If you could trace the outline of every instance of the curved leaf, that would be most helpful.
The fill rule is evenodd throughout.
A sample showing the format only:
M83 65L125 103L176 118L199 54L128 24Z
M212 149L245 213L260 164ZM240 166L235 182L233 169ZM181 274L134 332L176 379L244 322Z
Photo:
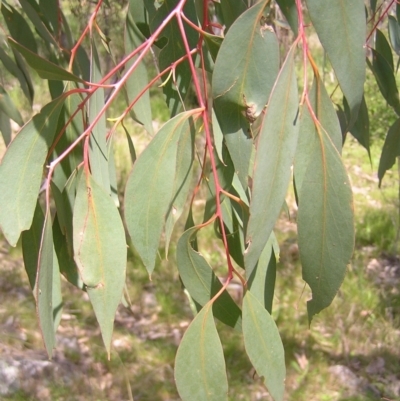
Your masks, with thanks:
M342 147L342 135L339 121L331 100L327 92L323 83L319 77L315 77L313 84L309 92L309 99L315 115L318 120L328 134L339 153L341 153ZM315 145L314 143L317 138L315 134L315 128L314 123L309 112L303 112L301 116L300 131L298 145L296 150L296 154L294 168L295 184L297 193L300 191L301 185L309 163L313 157L313 153Z
M281 10L288 22L295 35L297 35L298 29L298 14L295 0L276 0Z
M53 140L55 134L60 113L64 102L64 98L59 98L44 106L40 113L33 117L21 130L9 146L0 166L0 226L7 240L11 245L15 246L22 231L28 229L31 225L43 172L43 167L47 154L48 149Z
M108 152L106 138L107 131L105 114L103 114L93 128L90 136L89 145L89 158L91 174L97 182L107 193L111 194L109 170ZM100 113L104 106L105 98L103 88L98 88L89 100L89 122L93 122L99 113ZM101 72L100 61L94 39L92 37L91 44L91 65L90 78L91 82L98 82L102 76Z
M182 339L176 355L175 364L175 380L179 394L183 401L227 401L228 384L227 380L223 350L215 325L212 312L212 305L209 303L198 313L186 331Z
M311 152L312 156L310 159L299 192L298 229L299 247L304 279L312 289L312 299L308 301L307 307L310 322L315 314L330 305L342 282L353 251L354 239L352 196L350 184L339 154L331 139L322 126L318 125L313 131L315 138ZM308 114L308 109L303 111Z
M221 0L219 3L217 2L214 3L217 12L221 20L226 27L226 30L229 30L230 26L234 23L241 14L246 11L247 8L244 0Z
M394 71L394 63L393 59L392 50L383 32L378 29L376 29L375 44L375 50L383 56L390 66L393 71Z
M268 312L252 293L251 291L247 291L243 300L243 332L246 351L258 375L262 377L266 386L274 401L282 401L284 394L284 385L286 373L285 364L284 350L279 333L274 321Z
M247 180L250 160L253 147L252 137L250 131L250 124L259 116L267 102L271 90L279 70L279 52L278 43L273 29L266 24L264 13L268 0L264 0L242 14L231 27L221 46L215 63L212 81L212 93L214 100L214 109L238 175L244 188L247 188Z
M397 119L394 124L390 127L385 140L380 158L378 172L379 183L379 187L380 187L384 176L386 171L392 167L396 161L396 157L400 156L400 119Z
M374 49L371 49L372 55L372 64L367 58L367 62L374 75L379 88L383 96L389 105L393 107L397 114L400 115L400 105L399 94L395 77L394 72L390 65L384 57Z
M321 42L328 55L343 93L346 98L350 108L351 116L349 127L354 123L362 100L365 77L365 50L364 45L366 34L366 20L364 0L354 0L350 1L346 0L306 0L307 5L310 17Z
M134 245L150 274L154 269L159 242L167 213L171 206L171 202L174 196L174 186L176 173L177 155L180 141L191 135L194 128L190 118L193 112L185 112L176 116L165 124L138 158L134 165L132 172L127 182L124 200L124 209L126 225Z
M399 54L400 56L400 27L396 18L390 15L389 14L388 19L389 36L392 47L398 56Z
M85 83L82 79L53 63L33 52L28 48L23 46L10 37L8 41L11 47L18 51L25 59L29 66L37 72L40 77L44 79L55 80L62 80L78 82Z
M125 26L125 50L126 54L130 53L142 43L145 39L135 23L134 15L136 2L131 1L128 9ZM148 82L147 70L145 65L142 61L129 77L127 81L126 86L129 103L133 101L140 93ZM136 102L133 108L135 114L137 118L143 125L149 134L153 135L152 115L149 91L146 91ZM136 61L137 57L133 57L126 65L126 70Z
M17 124L21 126L23 125L23 121L21 115L9 96L8 95L8 94L2 86L0 86L0 109L9 117L14 120Z
M115 313L122 297L125 281L125 275L127 251L124 228L118 210L110 196L97 183L91 176L82 174L75 200L73 215L73 240L74 256L81 278L84 283L101 329L103 340L109 356Z
M298 94L295 67L295 47L292 47L281 70L271 95L258 139L257 148L254 165L252 195L250 206L250 215L246 235L247 248L245 252L245 258L246 274L249 276L266 244L281 210L285 197L291 174L291 167L294 158L297 142L299 125L297 121L298 105Z
M222 288L222 284L202 255L194 250L191 244L199 228L193 227L184 232L178 242L177 249L177 265L182 282L185 287L193 299L202 306L206 304ZM227 325L240 330L241 326L241 312L239 308L228 293L224 291L213 304L213 312L214 316Z

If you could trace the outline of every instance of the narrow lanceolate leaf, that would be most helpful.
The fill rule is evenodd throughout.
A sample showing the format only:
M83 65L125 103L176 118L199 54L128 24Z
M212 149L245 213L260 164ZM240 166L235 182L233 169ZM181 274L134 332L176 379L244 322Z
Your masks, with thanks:
M215 4L216 9L221 19L227 30L230 28L230 27L241 14L246 11L247 6L244 0L222 0L218 3L217 1Z
M386 137L384 145L382 151L379 163L378 173L379 183L380 187L386 171L390 169L394 164L396 160L396 157L400 156L400 119L398 119L390 128Z
M60 98L48 104L24 126L9 146L0 166L0 226L6 239L11 245L15 246L22 231L28 229L31 225L42 178L44 164L48 149L53 140L57 127L57 123L64 99Z
M369 116L367 105L364 97L363 97L358 116L356 121L353 126L350 130L350 132L357 140L367 151L371 161L370 144Z
M124 229L118 210L108 193L89 175L82 174L74 206L73 225L73 240L74 256L81 278L84 283L101 329L102 336L109 356L110 354L110 346L115 312L122 298L125 281L125 275L127 251Z
M253 143L250 131L250 125L260 114L266 104L279 70L279 48L275 33L271 27L266 24L265 10L268 0L263 0L242 14L231 27L220 48L215 64L212 83L212 90L215 112L237 172L244 188L247 188L247 181L249 165Z
M295 35L297 35L298 29L298 14L295 0L277 0L277 2L281 10L288 22Z
M170 208L171 201L175 195L174 188L177 160L177 151L181 140L192 135L193 124L190 118L193 112L184 112L169 120L160 130L136 161L127 183L124 200L125 219L128 231L135 247L142 259L149 273L153 272L160 238L164 225L166 216Z
M400 27L395 17L391 16L389 16L388 23L389 32L389 36L392 47L398 56L399 54L400 56Z
M246 351L258 375L262 377L267 388L274 401L283 401L286 371L285 366L284 350L280 336L274 321L268 312L252 293L251 291L247 291L243 300L243 332Z
M0 109L0 129L2 137L6 146L8 146L11 141L12 133L11 129L11 125L9 117L2 111Z
M306 0L307 5L310 17L321 42L328 55L343 93L347 100L350 108L351 114L350 126L354 123L362 100L365 77L365 52L364 45L366 33L366 20L364 0L327 0L323 1L317 0Z
M248 288L256 298L265 308L270 313L272 313L272 307L274 294L276 274L276 261L275 250L274 248L277 243L277 240L273 231L257 263L250 276L247 276L248 284Z
M218 278L202 255L193 249L192 244L199 227L192 227L186 231L179 240L177 247L177 266L183 284L193 299L202 306L207 304L213 296L217 294L222 287L222 285ZM213 304L213 312L214 316L229 326L240 330L241 326L241 312L239 308L228 293L224 291Z
M183 212L190 188L192 175L192 170L194 158L194 148L195 132L193 129L189 135L186 135L180 138L178 145L176 162L175 179L173 189L173 197L171 201L170 206L165 219L165 243L166 253L168 254L169 245L174 227Z
M212 305L209 303L198 313L186 331L183 337L177 352L175 362L175 379L178 392L183 401L228 401L228 385L223 350L215 325L212 312Z
M131 2L128 9L125 27L125 50L126 54L130 53L142 43L146 39L140 31L135 22L135 6L138 6L132 2ZM148 76L146 67L142 61L129 77L126 86L129 103L135 100L148 82ZM143 125L148 132L153 136L152 116L149 91L142 94L133 107L134 112L137 118ZM127 69L136 61L137 57L135 57L127 63L126 68Z
M53 349L55 345L55 337L54 326L53 309L56 305L53 306L54 256L54 250L52 232L52 225L50 211L46 212L38 257L37 272L34 293L35 291L36 307L40 327L42 335L49 358L51 358ZM58 274L58 281L60 278Z
M14 120L17 124L21 126L23 125L23 121L21 116L18 110L11 99L8 95L8 94L2 86L0 86L0 110L6 114L9 117Z
M400 103L399 94L393 69L392 68L387 60L379 53L375 49L371 49L372 55L372 64L367 58L367 62L373 73L377 82L379 88L382 94L389 105L393 107L397 114L400 115Z
M350 184L339 154L331 139L322 126L318 125L313 131L315 138L311 155L298 195L299 199L298 224L299 247L304 279L309 285L312 291L312 299L308 301L307 307L310 322L315 314L331 304L344 278L345 272L353 251L354 239L352 196Z
M250 206L250 216L247 229L246 238L247 248L245 252L245 266L250 275L272 231L275 222L281 210L291 175L291 166L293 162L298 136L298 125L297 121L298 105L298 94L294 60L295 50L294 46L289 52L270 97L267 110L258 138L257 148L254 165L252 195Z
M341 153L342 147L342 136L340 124L335 110L323 83L319 77L315 77L313 84L309 93L309 99L315 115L320 123L328 134L339 153ZM313 153L315 145L314 143L317 139L315 132L315 126L313 121L309 112L305 110L301 116L300 131L294 166L295 166L294 172L296 191L299 192L309 163L313 157Z
M111 194L108 161L108 154L106 138L106 122L105 115L103 114L92 130L89 143L89 155L90 167L93 177L97 182L107 193ZM104 88L98 88L89 100L89 123L95 119L104 106ZM97 51L94 39L92 39L91 48L91 82L98 82L101 78L100 62Z
M40 77L44 79L55 80L62 80L78 82L84 82L82 79L64 69L42 57L23 46L11 38L9 38L8 41L11 47L18 51L25 59L29 66L37 72Z

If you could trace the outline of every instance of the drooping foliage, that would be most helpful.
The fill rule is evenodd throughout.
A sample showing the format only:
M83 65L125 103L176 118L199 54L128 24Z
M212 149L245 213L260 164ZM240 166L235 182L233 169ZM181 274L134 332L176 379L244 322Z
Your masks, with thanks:
M366 8L363 0L219 0L130 0L120 22L125 25L124 56L114 59L113 44L102 30L100 11L111 5L101 0L94 4L85 29L75 37L59 1L20 0L18 6L3 0L0 7L8 36L1 43L0 60L10 82L17 83L30 106L35 98L32 71L48 84L48 103L26 123L4 84L0 86L0 129L7 148L0 165L0 225L3 235L13 247L21 236L26 269L35 298L38 318L46 350L51 357L62 308L60 276L89 295L109 355L116 307L124 300L127 244L135 248L150 276L155 275L160 243L167 248L176 242L176 264L182 283L199 311L182 339L176 358L175 375L178 392L183 400L227 400L228 386L223 350L215 319L243 333L246 353L275 401L284 400L285 353L273 315L274 288L279 251L273 229L282 209L289 185L293 182L298 208L298 238L303 277L313 293L307 304L309 321L331 303L343 282L353 249L354 238L352 192L341 157L343 139L349 131L369 153L368 111L362 90L368 64L387 103L400 117L400 101L395 77L399 63L394 61L392 50L400 56L400 6L394 0L384 5L372 0ZM226 259L223 281L203 255L197 239L208 225L213 225ZM308 38L315 31L337 79L336 95L343 94L342 105L334 104ZM113 143L116 129L125 132L133 166L123 189L117 179ZM400 124L398 120L389 128L379 167L379 181L400 155ZM150 88L161 85L170 118L159 130L153 128ZM234 278L243 285L243 299L237 304L227 290ZM140 152L135 149L137 128L147 132L150 142ZM377 28L388 15L388 36ZM11 131L10 119L22 127L15 136ZM282 29L290 43L287 47L280 44Z

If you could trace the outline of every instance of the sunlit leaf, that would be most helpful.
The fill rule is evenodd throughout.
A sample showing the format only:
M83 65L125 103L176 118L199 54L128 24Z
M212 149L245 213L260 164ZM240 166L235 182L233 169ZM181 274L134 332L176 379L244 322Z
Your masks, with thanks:
M247 181L249 166L253 143L250 126L263 110L279 70L279 50L277 40L272 28L265 21L264 11L268 1L264 0L243 13L231 27L222 44L216 59L212 81L212 93L214 100L214 109L237 173L244 188L247 188Z
M209 303L198 313L186 331L182 339L176 355L175 364L175 380L180 397L184 401L228 401L228 385L222 346L215 325L212 312L212 305Z
M138 158L134 165L133 169L126 186L124 201L124 209L126 225L134 245L150 274L154 268L158 246L167 213L170 208L174 193L178 145L187 136L191 136L194 128L190 118L193 112L184 112L169 120L159 131L150 143Z
M385 140L380 158L378 171L379 185L380 187L386 171L392 167L396 161L396 157L400 156L400 119L397 119L394 124L390 127Z
M125 280L127 249L123 224L117 208L108 193L95 181L91 175L82 174L74 206L73 225L74 229L73 238L74 256L81 278L84 283L101 329L102 336L109 356L110 354L111 338L116 310L122 298Z
M354 0L350 1L344 0L306 0L306 2L311 20L314 26L322 45L327 53L343 93L347 100L350 108L351 115L350 126L354 123L362 100L365 77L365 50L364 46L366 34L366 20L364 0Z
M251 291L247 291L243 300L243 332L246 351L258 375L262 377L267 388L274 401L282 401L284 394L286 369L285 364L284 350L279 333L274 321L268 312L252 293Z
M59 98L48 104L24 126L12 142L4 156L0 168L0 225L4 235L11 245L15 246L22 231L28 229L31 224L40 187L44 165L48 150L56 131L59 115L65 99Z
M9 38L8 41L11 47L18 51L25 59L29 66L35 70L41 78L45 79L54 80L62 80L78 82L84 82L82 79L64 69L42 57L23 46L11 38Z
M177 265L181 279L185 287L193 299L202 306L207 304L218 291L222 288L222 284L202 255L194 250L192 246L192 242L195 238L196 234L199 229L198 227L192 227L185 232L178 241L177 250ZM241 312L239 308L228 293L224 291L213 304L213 312L214 316L229 326L233 327L240 330L241 326Z
M267 109L258 139L254 166L252 192L252 196L250 204L250 216L246 234L246 240L247 248L245 252L245 261L246 271L249 276L266 244L281 210L285 197L291 174L291 166L293 162L297 143L299 125L297 120L298 106L298 94L295 67L295 50L293 46L286 59L270 97Z
M309 319L310 323L314 315L330 305L344 279L345 272L353 251L354 237L352 193L349 181L338 151L324 128L317 124L312 132L315 138L311 152L312 156L309 161L298 194L299 199L298 224L299 247L304 279L312 289L312 298L307 304ZM309 113L306 108L303 113Z

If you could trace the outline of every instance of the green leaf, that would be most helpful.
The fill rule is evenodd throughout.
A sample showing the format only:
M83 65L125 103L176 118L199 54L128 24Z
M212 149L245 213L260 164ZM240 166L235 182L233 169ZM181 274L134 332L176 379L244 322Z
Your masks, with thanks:
M354 241L353 210L351 187L344 167L339 154L328 133L318 124L312 132L315 139L311 142L313 146L310 151L311 157L308 164L298 192L299 201L298 220L298 229L299 247L304 279L312 289L312 299L307 302L309 320L332 302L342 282L353 251ZM309 113L306 108L303 113Z
M397 114L400 115L400 105L399 94L393 69L384 57L374 49L371 49L372 55L372 64L367 58L367 62L374 75L379 88L383 96L389 105L393 107Z
M208 50L209 50L211 56L213 61L215 62L220 48L224 38L223 38L219 36L213 35L209 33L204 33L204 40Z
M298 106L298 94L295 67L295 47L292 47L285 61L271 95L258 139L254 165L252 195L250 206L250 215L246 235L247 248L245 252L245 260L246 272L250 275L266 244L281 210L285 197L291 174L291 169L296 149L299 127L297 120Z
M183 284L193 299L202 306L207 304L218 291L222 288L222 284L202 255L194 250L192 245L199 227L192 227L185 232L178 241L177 250L177 266ZM213 304L213 312L214 316L227 325L240 330L241 326L241 312L239 308L228 293L224 291Z
M73 225L73 238L74 256L81 278L84 283L101 329L103 340L109 356L115 314L122 297L125 281L127 250L124 228L118 210L108 193L89 175L85 174L81 178L74 206Z
M276 259L274 249L274 245L277 246L277 240L273 231L264 249L261 254L257 264L249 276L246 275L248 282L248 288L255 297L265 308L270 313L272 313L272 307L274 294L276 274Z
M212 304L208 303L196 316L186 331L182 339L176 355L175 364L175 379L178 392L183 401L228 401L228 385L223 350L215 325L212 312Z
M315 116L328 134L339 153L341 153L342 147L342 135L339 121L331 100L327 92L323 83L319 77L315 77L313 83L312 87L309 93L309 99ZM294 168L295 184L297 193L300 191L301 185L309 163L313 157L313 153L315 145L315 141L317 138L315 134L315 124L309 112L305 111L301 116L300 131L295 160Z
M36 301L36 308L40 327L43 339L49 358L52 357L53 348L55 347L54 314L54 308L58 308L62 305L53 305L54 296L53 291L60 291L60 285L54 287L53 283L57 278L53 276L58 273L58 282L60 279L58 269L58 263L53 263L56 261L53 243L52 232L52 224L49 209L45 216L38 257L38 262L37 273L34 292ZM60 294L57 298L62 299Z
M216 59L212 81L212 93L214 100L214 108L229 151L243 187L247 188L248 171L253 146L250 125L261 113L267 101L279 70L279 52L278 43L274 32L265 22L265 8L268 2L264 0L243 13L231 27L222 44Z
M288 22L295 35L297 35L298 29L298 14L295 0L276 0L281 10Z
M10 34L14 41L20 43L24 47L28 49L33 53L37 53L38 50L35 38L25 18L13 7L9 5L1 4L1 11L8 28Z
M125 26L125 53L129 54L142 43L145 39L135 23L134 16L135 6L131 2L128 9ZM137 66L137 67L129 77L126 86L129 103L135 100L148 82L148 78L146 66L142 61ZM143 125L149 134L153 135L152 115L151 108L149 91L146 91L136 102L133 108L133 110L137 118ZM133 57L126 65L126 69L129 69L133 63L137 60L137 57Z
M188 63L184 62L177 65L174 72L175 82L170 77L163 87L164 95L165 93L168 106L171 112L171 116L175 116L179 111L181 107L182 100L185 99L192 79L191 71ZM186 52L180 31L176 19L173 19L163 30L162 35L167 39L167 43L162 49L159 55L159 69L162 71L170 66L177 60L186 54ZM150 17L150 28L153 33L178 4L179 0L163 0L162 5L156 11L153 17ZM197 18L194 1L187 1L183 8L183 12L187 18L197 25ZM198 34L193 28L189 27L185 24L185 33L190 49L195 48L198 40Z
M222 21L222 24L226 26L226 30L228 30L241 14L245 12L247 8L245 1L241 0L221 0L218 5L217 1L214 4L219 15Z
M365 50L364 46L366 34L366 20L364 0L327 0L323 1L317 0L306 0L307 5L311 20L322 44L329 57L331 63L343 93L346 98L350 108L351 115L350 126L355 122L362 99L365 77Z
M35 70L42 79L57 80L62 80L78 82L85 83L82 79L53 63L33 52L26 47L23 46L10 37L8 41L11 47L18 51L25 59L29 66Z
M391 67L394 72L394 63L393 59L392 50L384 34L378 29L376 29L375 44L375 50L382 55Z
M8 146L11 141L12 134L10 120L8 116L2 111L0 109L0 129L5 145Z
M369 116L367 105L363 96L363 98L357 119L353 126L350 130L350 132L357 140L367 151L371 161L370 144Z
M173 187L173 195L165 220L165 244L166 254L168 254L168 250L173 230L174 227L184 210L192 182L193 169L193 164L195 156L194 152L195 138L195 130L191 130L190 135L185 135L179 139L176 159L175 176Z
M378 172L379 183L379 187L380 187L384 176L386 171L392 168L392 167L396 161L396 157L400 156L400 119L397 119L394 124L390 127L385 140L380 158Z
M388 17L388 24L389 36L392 48L393 48L397 55L400 55L400 27L396 18L390 15Z
M26 77L22 69L18 65L18 64L11 59L4 51L0 46L0 59L4 66L10 73L17 78L20 84L22 90L29 102L32 106L33 98L33 89L32 84L29 77Z
M22 119L21 115L11 99L8 94L2 86L0 84L0 109L9 117L15 121L18 125L22 126L24 123Z
M259 376L263 377L263 381L274 401L282 401L284 396L284 383L286 374L285 363L284 350L279 333L274 321L268 312L252 293L251 291L247 291L243 300L243 331L245 348L250 360Z
M40 113L35 116L23 127L7 149L0 166L0 226L6 239L11 245L15 246L22 231L28 229L31 225L42 178L43 168L49 147L52 142L56 131L59 116L65 98L59 98L44 106Z
M105 114L103 113L99 120L93 128L90 136L89 145L89 158L91 174L97 182L107 193L111 194L108 160L108 152L106 138L107 131ZM104 107L104 88L98 88L89 100L89 123L95 120L95 119ZM98 82L102 77L100 66L100 61L94 39L91 40L91 82Z
M175 194L174 189L177 161L177 153L180 141L184 141L187 136L191 137L194 126L190 118L193 112L185 112L176 116L165 124L138 158L128 179L125 192L124 203L125 221L133 243L150 275L154 269L158 246L167 213L171 206L171 202Z
M56 49L60 48L59 47L58 43L49 31L47 26L43 22L38 13L42 13L35 3L32 4L36 5L35 9L30 2L26 0L22 0L18 3L20 3L24 11L29 19L33 24L35 28L37 33L42 37L44 43L49 51L53 51L51 45ZM51 8L50 6L46 8Z

